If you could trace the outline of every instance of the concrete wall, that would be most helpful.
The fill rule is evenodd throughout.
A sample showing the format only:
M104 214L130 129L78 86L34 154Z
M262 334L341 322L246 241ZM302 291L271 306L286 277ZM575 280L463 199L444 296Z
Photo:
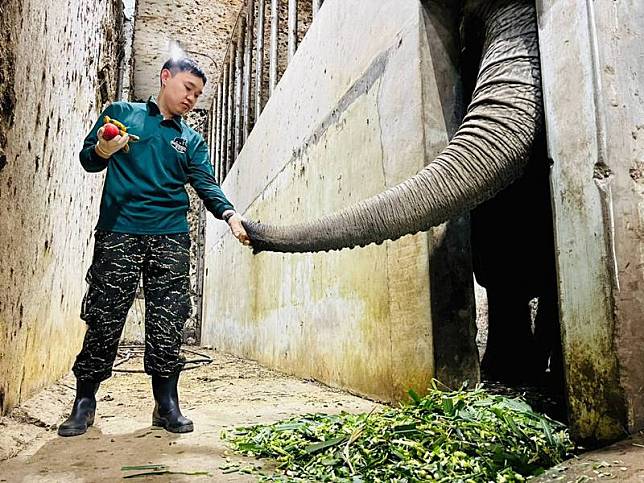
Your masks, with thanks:
M608 440L621 436L626 429L633 431L644 426L644 104L642 97L644 65L644 4L638 0L611 1L539 0L538 4L540 37L549 152L553 162L553 197L558 258L559 289L566 372L572 429L578 439Z
M78 316L93 245L91 235L97 215L102 176L84 173L76 156L83 139L104 103L115 97L119 56L121 0L105 1L71 0L63 6L50 0L8 0L0 8L1 63L0 86L0 130L6 138L0 145L5 161L0 164L0 331L0 413L4 412L41 387L67 372L81 344L84 327Z
M453 37L457 30L446 25L436 9L426 14L418 1L382 0L375 9L369 0L327 0L285 73L222 187L244 215L266 222L286 224L310 219L343 207L399 183L422 168L446 144L460 117L458 82L451 57L457 52ZM254 256L234 240L223 223L208 223L202 343L255 359L275 368L383 399L400 399L409 387L423 390L435 372L432 322L441 307L432 297L448 296L439 288L451 282L455 299L441 315L471 337L473 348L473 299L465 231L456 224L376 246L331 253L290 255L266 253ZM460 353L463 373L471 380L477 378L475 350ZM429 261L440 252L453 255L453 268L438 262L443 272L436 274ZM432 287L433 279L445 282Z

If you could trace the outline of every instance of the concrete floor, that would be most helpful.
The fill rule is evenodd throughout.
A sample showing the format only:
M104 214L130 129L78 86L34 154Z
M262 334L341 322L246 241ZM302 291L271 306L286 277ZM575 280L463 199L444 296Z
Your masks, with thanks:
M535 483L557 482L566 483L576 483L612 481L627 483L644 483L644 433L640 433L608 447L582 454L578 457L570 459L552 468L540 477L531 481Z
M236 426L273 421L309 412L370 411L376 403L319 384L290 377L267 369L253 362L207 349L197 349L213 358L212 364L184 372L179 384L183 412L195 422L195 433L176 435L150 427L153 400L148 376L137 373L117 373L100 387L96 423L84 436L63 439L56 435L56 427L68 414L74 395L74 379L71 374L19 406L8 416L0 419L0 482L94 482L113 481L137 472L121 470L122 466L165 465L174 472L208 472L207 476L193 476L176 474L136 478L137 481L173 482L192 481L257 481L254 476L242 473L225 473L221 468L236 462L245 467L260 465L268 472L270 463L233 455L219 436L222 430ZM640 434L611 446L568 460L533 482L537 483L555 481L577 483L595 481L644 482L644 435ZM135 358L118 368L141 368L141 358Z
M71 438L59 438L56 433L56 427L68 413L74 396L74 379L71 374L23 404L8 417L0 419L0 462L0 482L92 482L113 481L136 472L121 471L121 467L155 464L167 465L171 471L208 472L209 476L192 476L172 475L137 478L136 481L256 481L254 476L237 473L224 474L220 467L232 462L240 462L247 467L262 462L233 455L220 438L221 430L228 427L267 422L309 412L370 411L376 403L311 382L305 381L268 370L255 363L209 350L198 350L213 357L213 364L184 372L179 386L183 413L195 422L195 432L184 435L176 435L150 427L153 401L149 379L145 374L117 373L99 389L96 424L85 435ZM125 365L134 368L140 367L141 359L134 359Z

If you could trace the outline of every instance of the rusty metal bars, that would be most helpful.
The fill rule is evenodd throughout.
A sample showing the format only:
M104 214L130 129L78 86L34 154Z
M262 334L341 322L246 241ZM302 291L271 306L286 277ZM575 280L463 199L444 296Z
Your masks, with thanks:
M297 47L297 26L298 22L297 13L297 0L288 0L288 60L289 64L295 54Z
M277 83L278 63L278 34L279 12L279 0L271 0L271 24L270 47L270 57L269 80L269 98L273 93Z
M218 169L218 162L216 154L216 138L218 133L215 124L217 117L217 113L219 101L217 95L214 95L213 101L208 122L208 129L210 133L210 137L208 145L210 149L210 157L211 163L213 170L213 174L218 183L217 167Z
M226 168L226 173L227 175L233 162L234 139L233 134L234 94L234 77L235 63L236 43L232 43L230 47L230 53L228 65L228 86L227 109L227 119Z
M224 64L222 80L222 103L220 123L220 130L219 149L221 177L222 181L224 179L227 173L227 154L226 156L227 144L228 104L229 89L228 78L228 63Z
M251 121L251 90L252 68L253 35L254 17L254 0L248 0L246 19L246 27L244 49L243 93L242 102L243 119L242 126L242 132L243 136L242 147L246 141L250 131Z
M217 170L218 163L216 156L216 144L215 140L217 135L217 130L215 124L215 120L217 119L217 115L218 99L216 93L215 93L209 114L208 119L208 137L209 155L215 179L218 181Z
M228 64L224 64L223 93L221 125L220 150L221 161L222 179L226 176L227 172L227 154L226 156L227 144L228 106L229 91L228 72Z
M258 7L257 22L256 45L255 78L255 122L259 117L263 108L262 92L263 78L264 45L264 32L265 10L265 0L258 0Z
M235 59L235 102L234 125L234 140L233 163L241 150L242 132L242 101L243 61L245 38L245 17L241 16L240 21Z
M238 18L223 64L222 74L217 88L216 97L213 103L213 113L211 141L214 145L212 155L217 163L216 178L221 183L228 173L247 140L264 107L265 102L273 93L278 82L280 60L279 56L280 32L280 0L270 0L270 40L268 56L268 70L265 66L266 47L266 4L269 0L246 0ZM280 34L286 37L288 48L286 63L290 63L298 48L298 0L287 0L288 4L287 31ZM315 17L319 12L324 0L311 0L312 13ZM266 81L268 86L268 96L264 88Z
M221 79L218 83L217 94L217 108L214 117L213 122L216 133L214 140L215 147L216 175L218 183L221 183L223 179L223 175L221 154L220 145L220 140L222 133L221 125L223 98L223 82Z

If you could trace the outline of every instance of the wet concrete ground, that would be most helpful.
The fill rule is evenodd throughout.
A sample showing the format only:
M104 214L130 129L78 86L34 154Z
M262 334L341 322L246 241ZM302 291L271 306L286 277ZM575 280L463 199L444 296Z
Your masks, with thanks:
M153 401L148 375L136 373L117 373L99 389L96 424L83 436L62 439L56 435L56 427L68 414L74 395L74 379L71 374L44 390L0 420L0 482L115 482L138 471L122 471L123 466L165 465L173 472L207 472L203 475L172 474L136 478L136 481L175 482L190 481L256 481L252 475L221 470L231 463L241 463L242 468L261 465L268 471L271 467L269 463L232 455L220 437L222 429L277 420L309 412L370 411L377 403L309 381L304 381L269 370L253 362L205 349L197 350L213 358L212 364L184 372L180 381L180 392L183 412L195 422L195 432L178 436L150 426ZM534 481L540 483L550 481L573 483L594 481L644 482L644 435L638 435L610 447L587 453L565 462ZM141 358L135 357L118 367L137 370L141 365Z
M182 410L196 424L194 433L178 435L151 428L151 415L154 404L148 375L136 373L117 373L99 388L96 423L85 435L69 438L57 437L56 427L68 415L74 395L74 378L70 375L42 392L0 420L0 459L15 455L12 459L0 463L0 482L113 482L138 471L122 471L122 466L165 465L174 472L205 472L209 474L192 476L177 474L136 478L136 481L255 481L256 477L241 473L225 473L221 468L232 462L241 462L244 468L261 463L231 454L220 437L221 429L272 421L310 412L370 411L376 403L312 382L291 377L266 369L255 363L213 351L199 349L214 359L212 364L183 372L179 387ZM118 367L135 368L141 365L141 360L136 358Z

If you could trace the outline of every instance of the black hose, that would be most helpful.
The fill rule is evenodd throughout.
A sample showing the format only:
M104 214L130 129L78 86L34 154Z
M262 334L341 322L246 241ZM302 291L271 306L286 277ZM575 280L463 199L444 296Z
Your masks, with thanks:
M117 359L113 365L113 372L130 373L144 373L145 371L141 369L128 369L116 368L134 358L143 356L145 349L144 345L136 344L123 344L118 346ZM198 356L198 357L190 359L185 358L182 371L194 369L212 363L212 358L206 354L182 347L180 352Z

